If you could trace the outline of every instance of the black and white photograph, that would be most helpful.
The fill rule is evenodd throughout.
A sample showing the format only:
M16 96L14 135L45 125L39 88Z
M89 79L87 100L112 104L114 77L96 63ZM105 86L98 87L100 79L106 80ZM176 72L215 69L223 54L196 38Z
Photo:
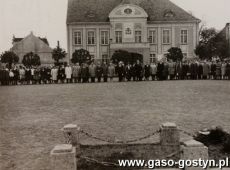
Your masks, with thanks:
M0 0L0 170L146 170L150 169L169 170L230 170L230 0L224 0Z

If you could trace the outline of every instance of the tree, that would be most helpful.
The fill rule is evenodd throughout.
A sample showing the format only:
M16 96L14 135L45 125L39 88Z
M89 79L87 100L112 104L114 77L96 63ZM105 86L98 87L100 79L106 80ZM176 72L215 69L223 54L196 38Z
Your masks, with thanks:
M35 54L32 52L28 53L27 54L23 56L23 58L22 62L24 66L29 67L33 66L37 66L41 65L40 58L37 54Z
M117 52L116 50L112 56L112 59L113 63L117 63L116 64L121 61L125 63L125 64L129 63L132 64L136 62L138 59L141 63L143 60L143 56L141 54L135 53L131 53L127 51L123 50L117 50Z
M215 44L215 38L217 35L217 31L213 28L202 28L204 29L200 31L200 39L198 44L195 50L196 55L198 55L200 59L210 59L216 55L215 52L216 49Z
M65 58L67 53L66 52L64 49L60 48L59 43L58 43L57 47L53 49L52 56L52 57L57 65L58 63L59 65L59 61L64 58Z
M1 54L1 62L3 63L7 63L9 66L10 69L12 66L12 64L14 64L18 63L19 59L19 58L14 52L10 51L5 51L5 52Z
M75 51L72 55L72 56L71 62L74 63L78 63L82 64L83 63L89 63L91 60L91 56L89 52L87 50L83 49L78 49L80 50L75 50Z
M167 55L166 54L167 59L172 60L175 62L178 61L182 61L183 57L183 54L181 49L177 47L173 47L169 49Z

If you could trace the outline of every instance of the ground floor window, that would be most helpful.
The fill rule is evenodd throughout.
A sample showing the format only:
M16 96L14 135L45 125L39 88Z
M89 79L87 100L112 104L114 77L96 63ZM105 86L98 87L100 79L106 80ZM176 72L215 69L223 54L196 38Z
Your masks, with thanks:
M152 53L151 55L150 53L150 63L154 63L156 60L156 54Z

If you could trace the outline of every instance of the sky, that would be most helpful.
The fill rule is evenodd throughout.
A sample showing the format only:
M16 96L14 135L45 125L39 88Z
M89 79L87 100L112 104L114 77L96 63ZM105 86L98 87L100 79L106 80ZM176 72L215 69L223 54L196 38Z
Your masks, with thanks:
M45 37L47 38L52 48L56 46L58 39L60 42L60 46L67 50L66 26L67 0L0 0L0 55L4 50L9 50L12 46L12 38L13 36L22 38L28 35L32 31L36 36ZM230 22L230 0L170 0L187 11L191 13L196 17L202 20L202 24L204 24L208 27L213 27L219 30L223 29L227 22Z

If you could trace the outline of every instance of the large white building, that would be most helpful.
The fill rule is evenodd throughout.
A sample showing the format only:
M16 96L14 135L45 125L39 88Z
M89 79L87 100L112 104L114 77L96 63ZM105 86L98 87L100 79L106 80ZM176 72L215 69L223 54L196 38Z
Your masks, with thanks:
M88 50L94 59L99 60L108 60L116 50L124 50L137 53L142 54L145 63L153 61L157 58L161 58L166 54L168 49L172 47L180 47L182 50L185 57L194 57L194 50L198 42L199 22L201 21L173 3L169 0L68 0L67 25L67 35L69 62L74 51L82 48Z

